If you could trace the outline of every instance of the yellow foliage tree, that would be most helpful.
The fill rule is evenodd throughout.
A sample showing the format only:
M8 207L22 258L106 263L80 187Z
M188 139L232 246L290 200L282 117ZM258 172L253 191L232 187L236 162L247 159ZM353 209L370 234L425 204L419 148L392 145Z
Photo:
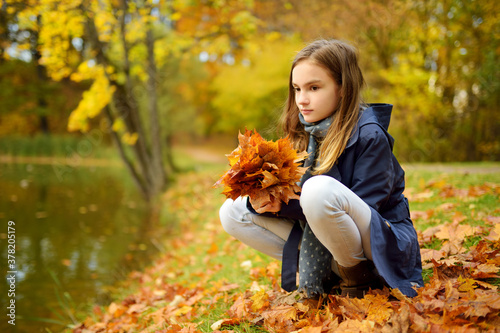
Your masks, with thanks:
M192 3L180 0L169 1L91 0L30 0L26 1L5 0L2 6L8 12L15 12L19 28L35 30L39 38L38 49L40 56L38 63L44 66L49 76L54 80L70 79L79 82L90 82L90 88L83 93L81 101L69 117L68 127L70 131L88 131L92 125L91 118L102 117L107 120L109 132L115 143L124 162L144 197L150 201L167 186L167 170L171 171L172 167L168 165L164 144L166 135L160 126L158 95L159 86L164 78L157 69L171 63L171 59L206 52L219 59L230 56L237 57L248 47L249 36L255 33L259 22L252 14L253 2L244 0L223 0L205 3ZM17 43L16 48L20 49L24 46Z

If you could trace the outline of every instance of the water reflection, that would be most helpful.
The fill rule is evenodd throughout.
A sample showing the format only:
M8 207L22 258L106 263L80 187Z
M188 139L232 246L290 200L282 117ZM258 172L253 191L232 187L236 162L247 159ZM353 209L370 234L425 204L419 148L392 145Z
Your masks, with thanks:
M61 176L50 165L0 164L0 230L2 273L7 274L7 221L15 221L17 278L16 287L16 329L7 323L6 310L1 311L0 332L46 332L45 326L56 332L63 328L54 322L68 322L71 318L69 307L81 307L87 303L108 302L106 287L119 279L123 279L129 271L149 262L150 258L156 251L154 237L161 237L159 227L151 224L149 214L129 182L124 170L119 168L75 168ZM8 284L5 278L0 291L1 308L6 309L8 298Z

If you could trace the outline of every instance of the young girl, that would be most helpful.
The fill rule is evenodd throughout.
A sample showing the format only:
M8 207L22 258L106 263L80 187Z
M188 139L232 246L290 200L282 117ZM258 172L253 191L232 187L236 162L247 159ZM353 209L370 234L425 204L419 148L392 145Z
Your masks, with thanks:
M331 291L332 286L340 282L342 296L361 297L370 289L384 287L397 288L408 296L416 296L415 287L423 286L420 251L416 233L410 217L408 202L404 195L404 172L392 152L394 140L387 132L392 105L384 104L367 105L362 103L360 94L364 81L357 59L356 51L352 46L337 40L317 40L301 50L294 59L290 73L289 94L282 118L284 134L289 136L297 149L310 153L304 164L308 169L301 180L300 200L292 200L276 214L257 214L246 198L228 199L220 209L220 218L225 231L253 248L282 261L282 287L289 291L296 289L295 272L299 271L299 291L305 293L307 298L316 298Z

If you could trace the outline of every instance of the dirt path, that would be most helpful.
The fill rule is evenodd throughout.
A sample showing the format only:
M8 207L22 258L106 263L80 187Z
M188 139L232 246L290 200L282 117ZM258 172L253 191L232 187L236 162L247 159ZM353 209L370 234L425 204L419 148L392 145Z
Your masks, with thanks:
M224 163L228 162L228 160L224 153L218 153L210 150L203 147L197 147L191 146L189 147L183 147L182 150L189 155L194 159L201 162L220 163ZM230 154L229 150L226 154Z
M123 167L123 163L119 160L102 159L83 157L76 155L65 157L34 156L20 156L0 155L0 164L24 164L47 165L65 165L73 167L85 166L108 167L112 166L115 167Z

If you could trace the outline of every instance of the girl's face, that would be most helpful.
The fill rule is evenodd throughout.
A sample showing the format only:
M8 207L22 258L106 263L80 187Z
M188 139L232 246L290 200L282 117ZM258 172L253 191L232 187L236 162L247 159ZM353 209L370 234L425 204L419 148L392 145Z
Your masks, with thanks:
M304 118L305 122L316 122L324 119L333 114L337 107L341 98L340 92L341 88L334 80L326 69L309 60L302 60L296 65L292 71L292 84L295 91L295 102Z

